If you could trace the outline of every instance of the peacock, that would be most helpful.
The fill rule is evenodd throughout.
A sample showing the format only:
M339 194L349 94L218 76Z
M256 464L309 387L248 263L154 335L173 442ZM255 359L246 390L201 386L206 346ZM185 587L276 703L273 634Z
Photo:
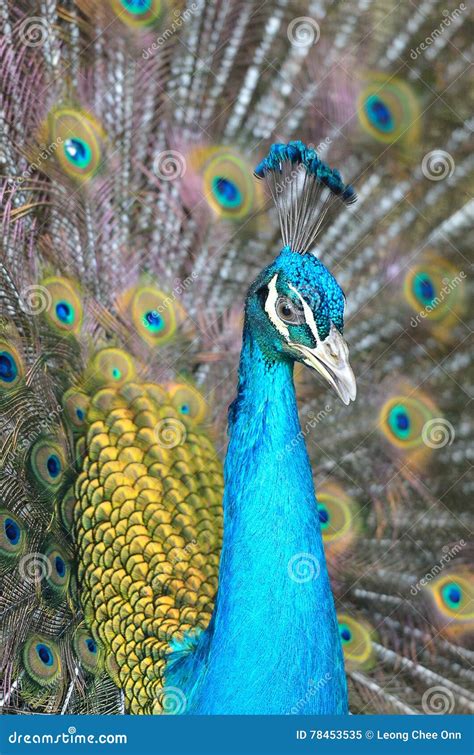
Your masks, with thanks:
M466 5L446 10L438 0L400 6L380 0L359 0L354 6L328 1L180 0L17 0L2 4L1 71L0 420L0 709L7 714L225 714L466 713L474 711L473 662L474 601L470 544L471 369L468 268L472 243L472 95L468 79L473 34Z

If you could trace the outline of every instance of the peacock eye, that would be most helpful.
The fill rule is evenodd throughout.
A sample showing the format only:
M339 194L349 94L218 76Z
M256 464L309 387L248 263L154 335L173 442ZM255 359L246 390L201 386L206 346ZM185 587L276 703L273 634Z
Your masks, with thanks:
M277 300L276 305L276 312L278 316L283 322L294 325L300 325L306 322L303 309L299 307L289 298L281 295Z

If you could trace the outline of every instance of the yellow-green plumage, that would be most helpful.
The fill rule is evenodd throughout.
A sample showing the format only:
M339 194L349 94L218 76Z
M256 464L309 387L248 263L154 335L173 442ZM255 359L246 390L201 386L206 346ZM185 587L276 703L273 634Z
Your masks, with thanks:
M124 692L129 710L134 713L155 713L160 711L159 690L164 683L165 660L170 648L170 641L207 626L210 620L217 583L218 559L222 533L221 499L223 486L221 464L209 439L189 420L182 420L165 391L152 383L129 383L116 390L108 388L100 390L92 397L84 461L76 486L75 526L78 548L78 578L85 617L94 637L105 647L107 669Z

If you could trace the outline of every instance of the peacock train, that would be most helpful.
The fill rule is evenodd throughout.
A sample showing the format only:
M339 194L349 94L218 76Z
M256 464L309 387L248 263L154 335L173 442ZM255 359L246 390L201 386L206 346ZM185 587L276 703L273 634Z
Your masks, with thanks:
M155 0L9 0L0 7L0 225L0 712L7 714L224 714L473 713L474 605L470 515L472 434L468 408L472 387L468 272L473 240L472 90L468 76L473 34L466 7L447 12L438 0L394 7L381 0L359 0L351 9L334 2L219 0L171 3Z

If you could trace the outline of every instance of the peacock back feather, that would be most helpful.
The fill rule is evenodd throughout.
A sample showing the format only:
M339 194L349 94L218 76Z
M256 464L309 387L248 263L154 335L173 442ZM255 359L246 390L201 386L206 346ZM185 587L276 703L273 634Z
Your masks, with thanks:
M134 713L156 713L162 710L161 696L169 645L175 636L189 635L205 628L210 621L217 584L218 561L222 534L221 498L223 485L221 463L211 442L192 416L191 402L183 403L187 386L175 386L174 396L156 384L125 382L118 388L101 388L92 397L87 419L88 427L81 472L76 483L77 504L74 511L78 557L78 580L82 587L82 605L86 623L101 643L107 669L119 688L123 689L128 709Z

